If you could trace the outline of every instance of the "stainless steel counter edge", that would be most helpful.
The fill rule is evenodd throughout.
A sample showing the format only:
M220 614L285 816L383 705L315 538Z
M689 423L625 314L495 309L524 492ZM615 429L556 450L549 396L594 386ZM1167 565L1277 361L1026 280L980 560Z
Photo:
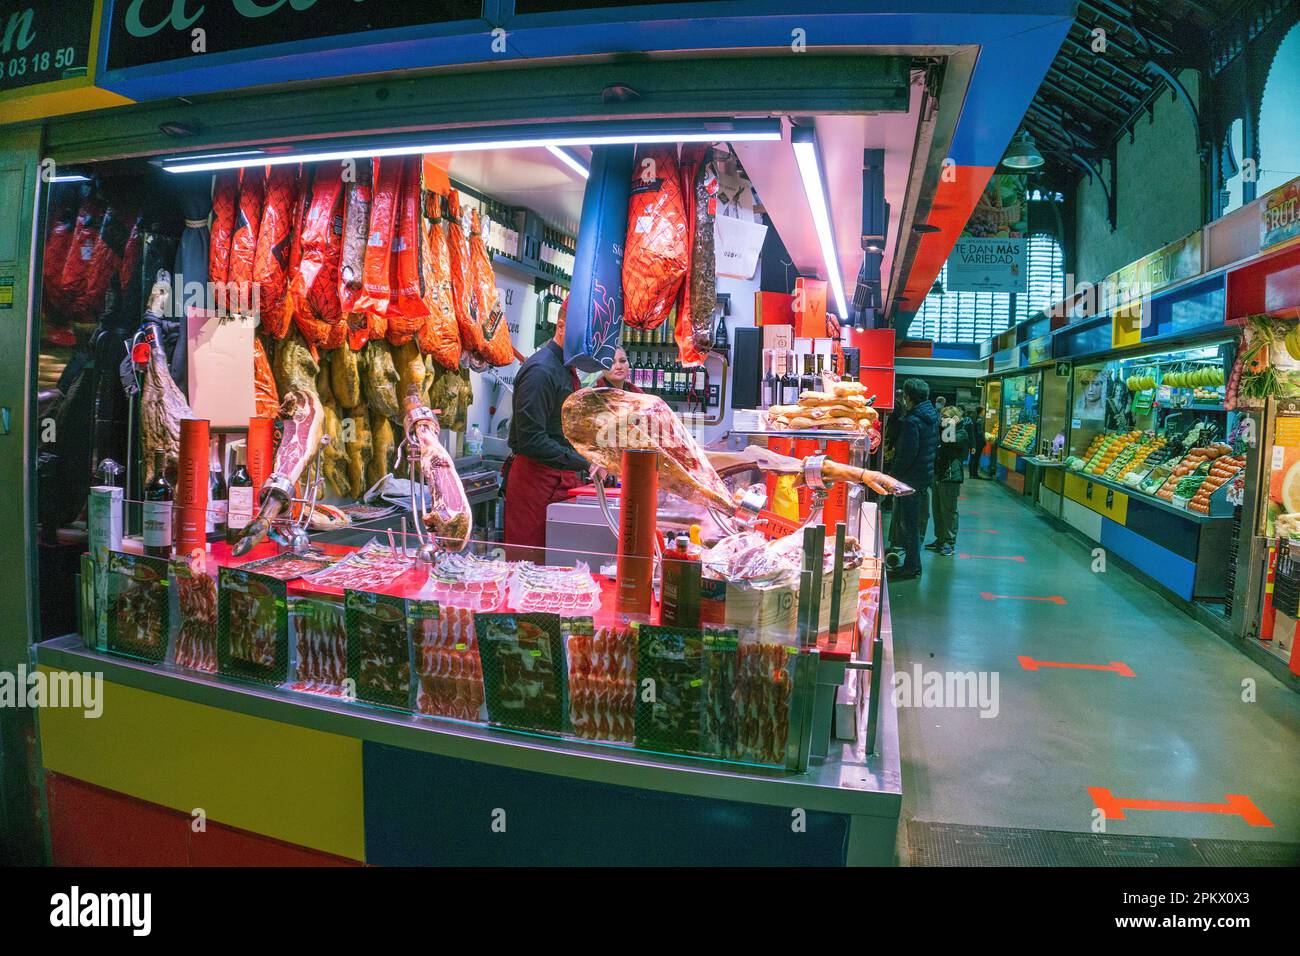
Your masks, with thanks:
M892 697L892 650L887 633L877 757L864 762L850 743L831 750L841 756L817 762L803 775L756 768L738 772L707 762L510 732L493 728L397 713L268 687L264 688L112 656L86 648L79 635L68 635L35 645L35 663L57 669L101 672L107 681L199 704L330 733L445 756L593 782L708 798L866 816L897 817L902 804L896 717Z

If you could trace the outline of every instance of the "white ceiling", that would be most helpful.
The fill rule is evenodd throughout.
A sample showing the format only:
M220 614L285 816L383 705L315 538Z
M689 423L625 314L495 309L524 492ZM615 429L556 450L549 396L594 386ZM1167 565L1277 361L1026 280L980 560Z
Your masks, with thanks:
M543 147L499 150L469 151L444 154L450 161L448 170L451 178L507 205L530 208L551 223L575 233L579 222L586 181ZM586 165L590 166L590 147L570 147L571 151Z
M913 85L908 113L829 114L813 117L828 193L842 278L849 303L864 254L861 248L862 162L864 148L885 149L885 194L891 210L881 275L887 283L896 253L897 232L910 174L922 95L920 85ZM548 221L573 231L577 229L586 182L543 147L492 151L468 151L448 154L450 177L506 204L531 208ZM790 121L784 118L781 142L743 142L732 145L800 274L827 278L819 243L790 142ZM590 164L590 148L572 148L585 164ZM889 293L882 288L882 301Z
M825 176L839 262L847 299L852 303L853 289L864 255L861 245L862 175L863 149L885 148L885 197L891 208L881 276L887 282L895 255L899 218L902 213L912 161L922 96L921 86L913 85L908 113L850 114L820 115L813 118ZM733 145L798 272L827 279L820 246L789 138L789 121L783 123L782 142L746 142ZM882 302L889 290L882 288Z

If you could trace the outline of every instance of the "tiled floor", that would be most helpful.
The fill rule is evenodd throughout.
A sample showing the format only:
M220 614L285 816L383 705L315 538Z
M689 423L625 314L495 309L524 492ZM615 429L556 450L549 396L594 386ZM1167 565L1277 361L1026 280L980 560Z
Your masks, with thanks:
M1096 814L1092 788L1105 788L1115 799L1224 804L1228 795L1244 795L1273 826L1253 825L1239 813L1129 808L1123 818L1104 821L1107 834L1300 843L1300 696L1118 566L1094 573L1094 553L993 481L966 481L957 551L964 558L924 552L924 576L890 586L896 669L899 673L975 672L997 677L997 716L981 717L979 708L901 706L899 712L906 821L1093 833ZM1113 670L1024 666L1021 660L1112 665ZM1243 686L1253 680L1255 702L1243 702Z

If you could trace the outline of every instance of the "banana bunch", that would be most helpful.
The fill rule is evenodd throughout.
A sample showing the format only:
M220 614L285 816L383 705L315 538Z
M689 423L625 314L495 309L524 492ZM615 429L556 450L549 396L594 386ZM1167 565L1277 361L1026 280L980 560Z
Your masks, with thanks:
M1294 360L1300 361L1300 324L1294 325L1284 338L1284 345L1289 356Z
M1164 384L1177 388L1201 388L1217 386L1224 384L1224 374L1221 367L1215 366L1186 371L1166 373L1163 380ZM1297 342L1298 357L1300 357L1300 342Z
M1131 375L1126 380L1127 387L1130 391L1135 392L1154 389L1157 383L1155 377L1149 374Z

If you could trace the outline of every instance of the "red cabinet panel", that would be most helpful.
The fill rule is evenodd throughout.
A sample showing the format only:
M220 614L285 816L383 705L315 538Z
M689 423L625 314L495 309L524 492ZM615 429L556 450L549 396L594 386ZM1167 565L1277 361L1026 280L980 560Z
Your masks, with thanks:
M59 866L186 866L188 860L186 844L189 822L184 814L61 775L46 773L52 862Z

